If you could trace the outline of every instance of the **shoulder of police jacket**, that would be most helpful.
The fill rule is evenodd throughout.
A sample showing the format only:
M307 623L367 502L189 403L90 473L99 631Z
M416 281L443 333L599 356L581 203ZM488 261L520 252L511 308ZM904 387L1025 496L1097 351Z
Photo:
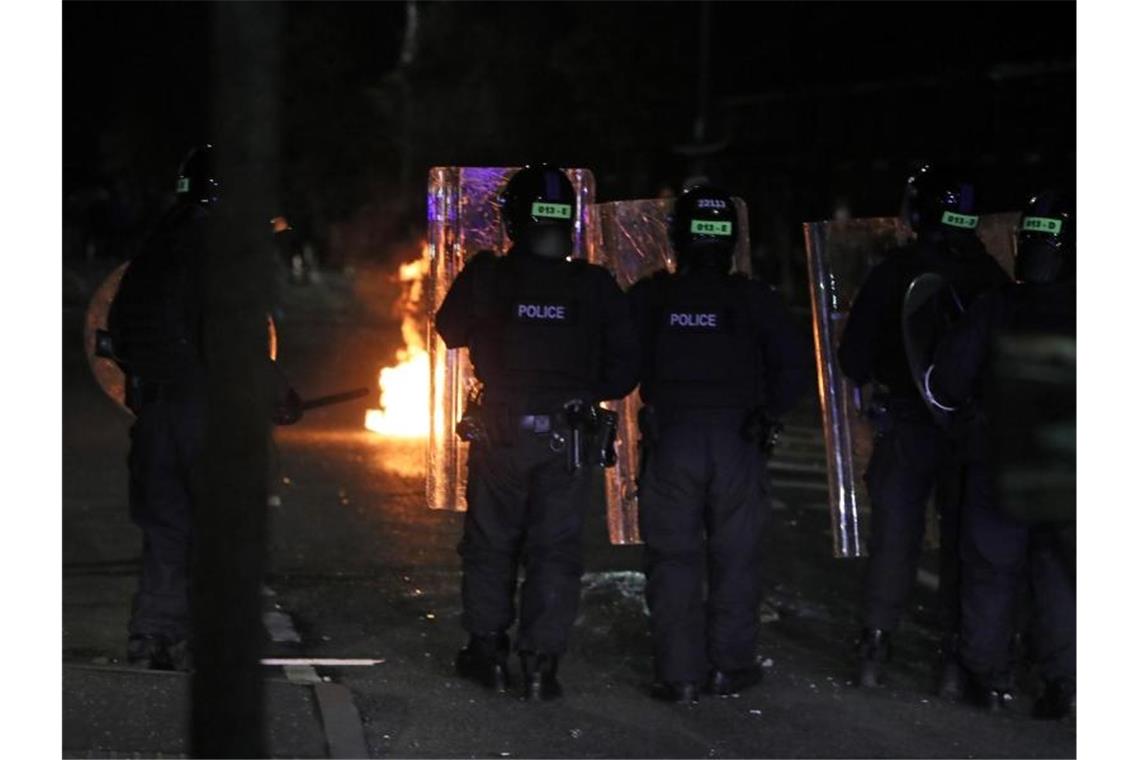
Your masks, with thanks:
M608 269L601 265L589 262L586 258L573 258L568 261L571 268L577 270L591 272L596 275L601 273L610 274Z
M473 267L488 266L493 265L497 257L494 251L487 249L483 249L474 254L465 264L466 267Z
M633 285L633 287L642 289L659 287L673 278L674 275L666 268L662 268L643 276Z
M916 257L936 252L930 244L915 240L887 249L882 255L881 261L874 268L881 268L885 266L898 266L903 262L910 260Z
M729 277L729 281L736 287L744 289L750 292L774 292L774 288L764 280L755 276L741 272L733 272Z
M739 286L746 302L760 314L770 314L775 311L783 311L786 307L783 296L775 287L763 280L741 275Z
M571 271L579 273L591 282L599 284L613 283L616 288L616 279L611 271L600 265L588 262L584 259L573 259L569 262L571 266Z
M912 244L908 244L889 250L875 263L868 270L863 284L874 281L884 284L898 279L920 264L923 253L918 247Z
M631 295L635 293L640 294L656 291L665 285L672 276L668 270L664 268L648 274L644 275L631 285L628 290Z

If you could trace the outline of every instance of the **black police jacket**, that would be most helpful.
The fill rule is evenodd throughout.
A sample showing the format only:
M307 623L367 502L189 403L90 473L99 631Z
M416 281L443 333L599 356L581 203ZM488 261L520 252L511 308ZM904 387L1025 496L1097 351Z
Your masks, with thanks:
M108 316L108 325L115 342L115 351L125 371L146 381L192 383L204 378L202 347L203 284L206 250L207 211L194 204L178 204L164 216L125 272Z
M641 395L646 403L666 407L704 407L763 408L773 419L787 412L811 384L811 360L805 339L799 335L781 298L771 287L741 275L730 275L710 270L698 270L683 275L660 272L638 281L629 292L642 350Z
M928 379L930 390L935 399L944 405L958 407L979 394L995 340L998 335L1039 334L1076 337L1076 292L1074 283L1036 284L1011 284L978 298L963 319L956 323L938 347Z
M853 303L837 353L841 369L854 382L864 384L873 380L887 387L893 396L919 400L919 394L911 376L902 334L902 308L907 288L915 278L924 273L939 273L951 284L966 309L979 295L1010 281L996 260L989 256L975 235L957 237L953 243L920 241L892 252L868 274Z
M477 379L484 383L484 402L506 404L519 412L545 412L575 398L589 402L622 398L635 387L639 353L626 297L607 270L580 260L552 260L536 257L516 247L501 257L487 250L477 254L463 267L435 316L435 327L449 348L468 347Z

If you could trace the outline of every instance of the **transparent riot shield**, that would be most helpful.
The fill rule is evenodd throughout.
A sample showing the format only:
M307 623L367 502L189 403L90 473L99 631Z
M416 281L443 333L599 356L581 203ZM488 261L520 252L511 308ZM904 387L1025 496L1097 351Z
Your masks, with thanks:
M130 262L128 260L114 269L95 290L85 315L84 332L84 348L90 369L101 390L126 413L133 415L125 404L125 375L116 362L111 359L96 354L96 332L107 329L109 311ZM268 352L271 360L277 360L277 337L276 326L272 316L267 315L268 343Z
M426 486L428 506L433 509L465 511L467 445L455 433L467 394L476 381L466 350L448 350L434 328L434 315L465 262L480 250L488 249L500 254L505 253L508 242L499 219L497 196L517 167L433 167L428 174L427 211L430 264L426 292L428 327L429 379L429 426ZM577 215L574 221L574 257L593 260L593 239L590 231L594 194L593 174L587 169L565 169L577 193Z
M838 557L866 556L866 541L860 530L870 511L870 501L862 479L872 451L873 433L869 422L860 414L859 391L842 375L835 355L853 299L871 267L911 238L911 232L897 217L804 223L804 229L818 382L827 460L834 555ZM988 252L1011 274L1017 213L1003 213L982 216L977 232Z
M124 373L113 360L96 355L96 332L107 329L107 320L111 304L118 291L119 284L130 262L125 262L112 271L95 290L85 316L84 333L84 348L90 368L96 381L105 394L124 411L131 414L125 405L125 382Z
M668 239L668 217L675 202L671 199L645 199L600 204L595 207L593 220L597 227L596 262L611 270L621 288L626 289L643 277L664 268L674 269L675 263ZM604 405L620 414L615 447L618 463L606 472L607 519L611 544L639 544L637 508L638 438L637 416L641 405L639 394L635 391L619 402L608 402ZM743 200L735 198L739 223L739 235L734 265L737 272L751 273L747 207Z
M1003 212L981 216L976 232L990 255L994 257L1010 277L1013 277L1017 227L1020 217L1020 212Z

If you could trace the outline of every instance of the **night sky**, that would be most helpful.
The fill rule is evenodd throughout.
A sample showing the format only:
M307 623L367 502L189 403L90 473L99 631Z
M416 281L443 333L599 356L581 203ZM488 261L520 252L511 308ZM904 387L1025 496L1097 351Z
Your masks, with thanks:
M374 225L379 235L410 236L422 222L423 177L432 164L510 165L539 160L594 169L600 200L658 195L700 172L748 199L759 242L774 248L794 246L799 222L829 216L841 205L856 215L893 214L909 163L918 158L961 164L978 176L981 202L992 210L1014 206L1034 181L1067 181L1075 169L1076 3L712 3L706 142L721 145L698 167L677 147L692 143L698 96L701 6L697 3L418 3L417 47L411 65L399 68L407 4L393 3L290 3L283 6L281 114L282 204L318 244L335 225ZM191 145L207 139L211 93L211 4L66 2L64 6L64 225L113 227L115 240L127 239L163 201L179 159ZM90 221L92 196L100 198L95 222Z

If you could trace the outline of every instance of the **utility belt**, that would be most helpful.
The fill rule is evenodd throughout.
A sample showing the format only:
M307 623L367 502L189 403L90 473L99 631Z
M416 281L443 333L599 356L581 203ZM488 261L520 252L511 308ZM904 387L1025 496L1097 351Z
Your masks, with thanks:
M481 391L477 390L468 396L463 416L456 427L456 434L466 442L503 446L511 446L526 436L546 437L551 452L565 452L567 471L573 474L588 466L613 467L617 460L615 446L618 418L617 412L578 400L569 401L561 407L546 413L517 414L505 405L484 405Z
M135 375L128 375L125 382L125 405L133 412L137 414L145 405L160 401L175 402L183 402L202 397L202 389L191 383L183 381L159 381L145 380Z
M764 458L770 458L781 437L784 427L782 422L769 416L763 407L754 407L749 409L707 409L709 415L723 416L730 424L739 425L740 436L745 442L756 445ZM699 408L658 408L652 405L645 405L639 410L638 419L642 450L646 453L658 444L663 426L673 416L700 414Z
M918 424L936 425L930 411L918 395L908 396L891 394L881 387L873 390L868 400L860 398L857 402L863 416L870 421L874 428L876 436L886 435L898 422Z

